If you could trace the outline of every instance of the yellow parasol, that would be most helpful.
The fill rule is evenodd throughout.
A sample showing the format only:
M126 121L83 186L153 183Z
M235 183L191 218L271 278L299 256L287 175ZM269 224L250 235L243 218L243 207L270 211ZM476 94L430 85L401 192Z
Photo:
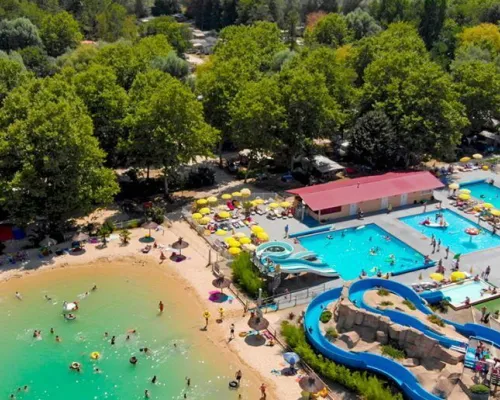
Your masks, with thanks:
M192 214L192 218L195 220L198 220L202 218L204 216L200 213L196 213Z
M199 211L199 213L203 214L201 215L206 215L211 213L211 210L207 207L203 207L205 208L201 208Z
M228 233L227 231L222 229L219 229L214 233L219 236L224 236Z
M223 219L225 219L230 218L231 214L229 212L225 211L222 211L218 213L218 216Z
M489 211L491 215L496 216L496 217L500 216L500 210L496 209L493 209Z
M450 189L455 190L459 189L460 185L457 183L452 183L448 186L449 188Z
M217 197L213 196L207 198L208 203L215 204L213 203L217 203L218 200Z
M257 225L253 225L251 228L251 231L254 233L264 232L264 230L261 226Z
M470 194L471 192L471 190L464 188L462 190L461 188L459 192L463 194Z
M228 245L231 247L241 247L241 243L233 238L231 239L233 240L228 241Z
M198 199L196 203L201 206L205 205L209 202L205 199Z
M251 239L247 237L242 237L244 238L240 238L239 241L242 244L249 244L251 243Z
M477 153L475 154L473 154L472 157L473 158L477 160L482 159L483 157L481 154Z
M462 157L459 161L462 163L466 163L470 161L472 159L469 157Z
M241 193L237 191L238 192L233 192L232 195L232 197L241 197L242 195Z
M231 194L227 193L223 194L222 194L221 198L224 200L228 200L232 199L232 198Z
M463 193L458 196L460 200L462 200L466 201L470 199L472 197L469 194Z
M454 282L465 279L466 277L465 273L462 271L454 271L456 272L452 272L450 276L451 280Z
M241 249L237 247L230 247L228 250L228 252L232 255L237 255L241 253Z
M430 278L434 280L434 281L441 282L444 278L444 276L442 274L438 273L432 273L431 275L430 273Z
M206 225L210 222L210 218L206 217L204 217L200 219L199 218L198 223L201 225Z
M265 232L258 232L257 234L257 238L262 241L266 241L269 240L269 235Z
M269 208L274 209L274 208L278 208L279 206L279 204L275 202L269 204Z
M289 208L291 205L292 204L287 201L284 201L280 203L280 206L284 208Z
M241 232L238 232L234 234L233 237L237 238L241 238L246 237L245 233Z
M241 196L245 198L250 196L251 194L251 193L250 189L246 188L245 188L240 191L241 195Z
M265 201L263 200L264 199L258 198L254 200L254 203L257 205L261 205L265 203Z
M484 165L483 164L482 169L485 171L489 170L489 166L488 165Z
M494 207L493 204L489 203L483 203L482 206L482 208L487 209L492 209Z

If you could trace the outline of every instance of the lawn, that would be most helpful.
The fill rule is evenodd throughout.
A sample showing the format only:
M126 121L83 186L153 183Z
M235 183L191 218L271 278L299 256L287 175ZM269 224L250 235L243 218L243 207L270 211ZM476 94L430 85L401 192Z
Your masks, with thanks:
M476 305L475 307L480 311L483 306L487 307L488 311L493 313L494 311L499 310L500 310L500 298L498 298L487 302Z

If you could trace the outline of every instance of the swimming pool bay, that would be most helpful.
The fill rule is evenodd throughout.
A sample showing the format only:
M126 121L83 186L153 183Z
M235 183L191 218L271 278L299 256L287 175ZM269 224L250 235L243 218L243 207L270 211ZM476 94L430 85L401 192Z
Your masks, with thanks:
M445 297L449 298L453 306L457 307L461 306L467 296L473 304L483 298L481 291L490 287L486 282L482 281L477 282L473 281L471 282L466 282L462 284L458 285L454 285L441 289L441 291Z
M476 182L461 184L461 189L467 189L471 190L471 195L477 199L485 202L492 203L495 207L500 208L500 188L482 181L479 182Z
M490 231L483 231L478 235L472 237L465 233L465 229L473 227L480 229L482 228L468 219L450 210L446 209L441 211L446 221L449 223L449 227L445 229L429 227L420 224L428 217L433 221L437 211L432 211L402 218L400 220L429 238L434 234L435 238L441 240L441 251L444 257L444 248L449 246L451 251L455 253L465 254L498 246L500 246L500 237L496 235L492 235Z
M299 237L300 242L307 250L316 252L320 257L340 274L343 279L348 280L357 278L363 269L371 276L375 275L378 268L384 273L390 272L398 274L424 267L424 256L375 224L370 224L361 229L352 228ZM391 254L394 259L394 265L391 265Z

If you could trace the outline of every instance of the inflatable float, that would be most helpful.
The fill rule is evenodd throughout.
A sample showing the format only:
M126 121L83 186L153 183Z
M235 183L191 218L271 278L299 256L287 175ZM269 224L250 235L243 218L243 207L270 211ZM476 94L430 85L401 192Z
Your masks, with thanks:
M98 360L101 356L99 352L95 351L90 354L90 358L93 360Z
M67 320L75 320L76 318L77 317L73 314L64 314L64 318Z
M78 310L78 306L77 302L66 302L66 300L63 304L63 312L70 312Z
M81 366L82 365L78 362L74 361L70 364L69 368L73 370L80 370Z

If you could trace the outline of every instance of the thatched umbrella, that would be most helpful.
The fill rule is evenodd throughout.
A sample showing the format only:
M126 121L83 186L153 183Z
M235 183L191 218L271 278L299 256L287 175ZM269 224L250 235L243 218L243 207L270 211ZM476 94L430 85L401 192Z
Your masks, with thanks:
M72 237L72 241L76 242L80 242L85 241L89 239L89 235L82 232L79 232Z
M50 247L57 244L57 241L54 239L53 239L48 236L46 236L40 243L41 246L44 247Z
M149 235L151 238L151 231L152 229L156 229L158 226L158 224L153 221L146 221L142 226L142 228L150 230L149 231Z
M184 241L182 237L178 237L180 238L170 246L175 250L179 250L179 254L183 254L181 250L186 248L189 246L188 242Z
M259 315L254 315L256 316L251 317L248 322L248 326L252 329L258 331L260 331L268 328L269 324L269 321L263 317Z
M231 280L224 277L225 276L221 276L212 281L213 286L221 290L221 294L222 293L224 288L229 288L231 284Z
M299 384L302 390L309 393L317 393L324 389L324 385L320 380L315 377L309 376L305 376L300 379Z

